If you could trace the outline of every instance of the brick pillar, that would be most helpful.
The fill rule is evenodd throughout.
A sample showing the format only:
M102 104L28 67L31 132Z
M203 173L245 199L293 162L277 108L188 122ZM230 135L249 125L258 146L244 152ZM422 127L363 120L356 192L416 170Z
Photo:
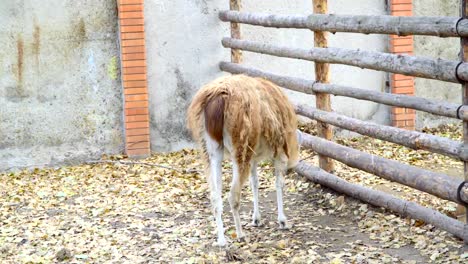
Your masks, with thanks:
M149 119L147 77L145 43L144 18L144 0L118 0L118 8L120 35L121 58L122 70L122 79L124 90L125 151L127 155L131 157L144 157L150 155L150 142Z
M413 130L415 129L415 110L397 107L392 107L392 122L393 126L406 129ZM414 77L397 74L391 74L391 92L395 94L415 95ZM390 51L395 54L413 54L413 36L403 36L399 37L391 34L390 39ZM390 8L392 16L412 16L413 5L412 0L391 0L391 4Z

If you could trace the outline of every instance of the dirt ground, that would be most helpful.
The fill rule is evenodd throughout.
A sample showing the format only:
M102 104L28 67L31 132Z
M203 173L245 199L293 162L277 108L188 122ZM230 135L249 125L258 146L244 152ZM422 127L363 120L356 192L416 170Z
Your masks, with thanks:
M121 157L102 157L112 162L0 174L0 263L54 263L63 261L77 263L321 263L468 263L468 249L461 240L422 221L401 217L383 209L370 206L308 181L295 173L290 173L286 178L285 197L285 210L291 229L279 230L276 221L276 199L271 165L263 162L260 169L260 204L263 226L251 227L252 196L248 185L243 190L241 217L247 236L246 242L236 242L233 221L226 198L230 177L230 164L225 164L224 220L227 238L231 241L228 248L219 248L214 245L216 238L213 218L210 211L208 188L203 175L196 171L181 171L201 169L196 151L185 150L180 152L153 156L140 162L147 164L120 164L128 159ZM446 172L460 178L461 162L422 151L414 151L377 140L362 138L337 141L342 144L425 168ZM338 163L336 174L350 181L388 192L438 210L456 218L456 204L440 199L350 168ZM458 127L449 127L441 130L427 132L455 138L459 136ZM301 156L316 165L318 159L311 151L303 151ZM172 167L178 170L159 167L154 164Z

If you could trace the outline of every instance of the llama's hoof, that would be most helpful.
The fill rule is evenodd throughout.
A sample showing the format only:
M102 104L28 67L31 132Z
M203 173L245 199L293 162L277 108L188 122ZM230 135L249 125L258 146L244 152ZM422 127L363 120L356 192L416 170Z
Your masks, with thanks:
M216 246L221 247L225 247L227 244L227 242L225 238L223 236L222 238L218 238L217 242L215 244Z
M280 229L284 230L289 229L289 225L288 227L287 222L286 220L280 220L279 223L279 229Z
M260 219L254 219L252 222L252 226L257 227L259 227L261 224Z

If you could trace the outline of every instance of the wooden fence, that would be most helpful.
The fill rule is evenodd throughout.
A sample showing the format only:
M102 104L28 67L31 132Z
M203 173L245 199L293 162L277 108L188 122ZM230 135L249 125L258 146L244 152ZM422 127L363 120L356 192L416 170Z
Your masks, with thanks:
M332 136L332 125L364 135L405 146L414 149L422 149L462 160L465 165L465 180L468 180L468 39L467 0L461 0L461 17L414 17L331 15L327 14L327 0L314 0L314 14L308 16L247 13L240 11L240 0L230 0L231 10L220 12L219 18L223 21L231 23L231 38L225 38L221 41L223 46L232 50L231 62L220 62L220 69L226 72L266 78L285 88L299 92L316 95L316 108L308 106L296 106L296 113L318 121L318 136L303 134L304 147L311 149L319 154L320 168L301 162L296 169L298 173L313 181L374 205L384 207L404 215L419 219L445 230L468 242L468 225L433 210L388 194L350 183L330 173L333 169L333 159L350 166L459 204L466 206L468 201L468 185L462 180L366 153L331 142ZM372 91L358 88L329 84L329 63L347 65L370 69L462 84L464 91L462 105L411 96ZM332 112L330 104L330 94L375 102L387 105L414 109L437 115L463 120L463 142L456 141L432 135L377 124L352 118ZM406 55L396 55L385 53L327 47L327 32L349 32L369 34L420 35L444 37L461 37L461 55L460 61L424 58ZM310 49L299 49L252 41L241 40L240 23L266 27L305 29L314 31L315 39L315 47ZM315 62L315 81L278 75L241 65L242 51L246 51Z

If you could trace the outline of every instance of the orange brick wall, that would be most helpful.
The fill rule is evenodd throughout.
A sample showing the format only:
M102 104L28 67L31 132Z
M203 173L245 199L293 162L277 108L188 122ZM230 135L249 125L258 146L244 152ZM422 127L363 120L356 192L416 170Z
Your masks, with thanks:
M396 107L392 107L392 122L393 126L414 130L416 117L415 110L411 109ZM392 93L399 94L414 95L414 77L397 74L391 74L390 84ZM390 52L397 54L413 54L413 36L390 36ZM390 14L393 16L413 16L413 0L391 0L390 9Z
M148 156L150 153L150 140L149 119L148 98L145 41L144 16L144 0L118 0L118 6L122 71L122 79L124 90L124 107L126 154L132 157L143 156Z
M411 130L415 130L415 112L413 109L409 109L397 107L392 107L392 124L397 127ZM415 95L414 77L397 74L391 74L391 78L390 82L391 86L391 92L395 94ZM395 54L413 54L413 36L402 36L400 37L393 35L390 38L390 51ZM390 11L392 16L413 16L413 5L412 0L391 0Z

